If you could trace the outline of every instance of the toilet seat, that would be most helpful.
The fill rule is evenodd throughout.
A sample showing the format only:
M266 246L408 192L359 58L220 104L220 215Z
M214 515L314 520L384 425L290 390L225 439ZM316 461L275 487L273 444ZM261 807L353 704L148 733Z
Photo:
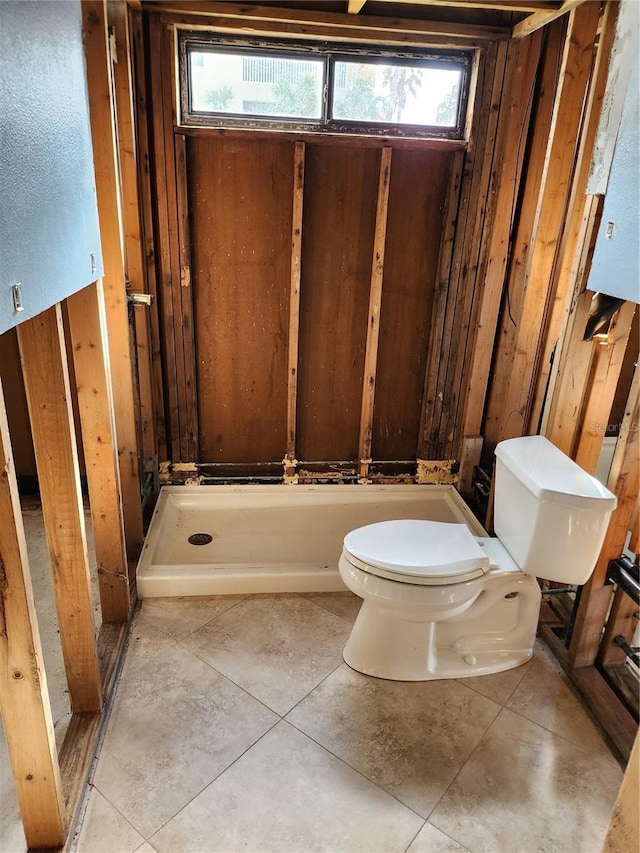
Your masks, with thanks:
M343 556L349 563L370 574L404 583L422 585L442 585L469 581L480 577L490 570L490 559L465 524L448 523L410 519L404 519L367 525L350 532L344 539Z

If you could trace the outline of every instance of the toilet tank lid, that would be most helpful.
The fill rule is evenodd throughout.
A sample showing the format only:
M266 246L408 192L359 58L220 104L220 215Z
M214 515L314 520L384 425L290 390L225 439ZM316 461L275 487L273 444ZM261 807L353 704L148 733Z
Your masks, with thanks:
M595 509L605 512L615 510L617 503L616 496L591 475L584 470L543 436L536 435L505 440L497 445L495 452L496 456L538 499L570 506L586 507L590 505Z

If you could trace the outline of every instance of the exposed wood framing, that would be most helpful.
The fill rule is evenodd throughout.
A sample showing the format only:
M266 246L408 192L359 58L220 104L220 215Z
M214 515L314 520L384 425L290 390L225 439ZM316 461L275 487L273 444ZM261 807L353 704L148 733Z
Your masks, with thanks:
M34 604L27 552L3 393L0 384L0 520L0 656L0 710L28 849L52 848L60 845L65 841L66 823L61 780L41 645Z
M144 253L146 268L146 281L148 289L154 300L149 312L150 351L152 394L154 409L152 416L156 433L156 451L159 458L167 459L163 380L160 353L160 335L156 281L156 268L153 226L154 216L151 185L149 143L149 118L147 106L146 65L142 13L133 11L130 17L130 28L135 69L135 93L138 171Z
M426 363L424 389L416 455L416 459L425 458L429 455L429 449L435 441L434 424L436 407L440 404L437 385L438 369L438 342L443 340L447 301L457 223L458 223L465 154L460 151L454 159L444 218L444 227L441 241L437 283L433 311L433 321L429 339L435 343L429 347L429 355Z
M341 13L309 11L294 7L272 8L265 6L218 2L173 2L165 0L154 4L154 9L163 13L163 20L179 23L196 23L221 31L249 36L264 34L325 40L357 42L383 41L388 44L415 45L434 43L451 46L480 45L489 41L511 38L510 28L462 23L388 17L358 16Z
M640 467L638 449L638 436L640 371L636 370L629 395L608 481L608 486L618 497L618 506L612 516L602 549L591 578L583 588L569 651L570 664L575 668L592 665L595 660L602 637L602 631L611 597L611 587L605 586L606 575L609 561L620 556L624 548L637 500L640 480Z
M349 14L358 14L361 10L365 4L366 0L348 0L348 8L347 10Z
M97 563L101 608L103 622L120 622L128 620L130 606L129 582L120 492L120 483L113 416L112 394L103 288L100 280L68 298L67 305L77 388L77 394Z
M512 37L516 39L522 38L545 26L551 22L581 5L586 0L565 0L558 8L547 11L541 10L534 13L513 27ZM589 0L593 5L597 5L593 0Z
M296 423L298 376L300 304L301 257L302 241L305 153L305 143L296 141L294 149L294 176L291 247L291 279L290 286L287 391L287 432L285 457L283 461L285 482L295 482L297 461L296 456Z
M198 444L195 355L193 341L193 309L188 219L186 204L186 141L184 135L174 135L172 75L170 65L165 59L171 55L171 34L154 14L149 23L149 47L151 70L153 113L157 231L158 235L156 261L160 315L162 319L162 335L167 414L168 448L172 461L192 462L197 460Z
M199 461L198 435L194 325L192 291L191 256L191 245L187 191L186 138L179 133L175 137L175 151L178 255L179 272L173 264L172 287L177 314L180 319L176 327L176 344L183 354L183 368L184 376L179 386L179 392L181 397L180 414L180 459L187 461Z
M61 308L57 305L18 326L17 332L38 473L41 500L51 564L57 616L71 705L73 712L99 711L102 700L88 562L84 515Z
M502 396L502 407L506 415L502 420L499 438L503 439L521 435L526 430L535 391L535 380L540 354L541 330L545 329L553 297L553 266L563 229L576 145L580 129L583 106L591 69L593 49L599 18L599 4L587 2L571 12L550 134L548 141L531 242L526 264L525 289L508 384Z
M367 479L371 456L376 375L384 267L384 260L391 167L392 148L384 147L381 152L373 251L365 358L363 379L359 442L359 477L362 481Z
M121 207L119 169L110 55L107 30L106 7L104 0L87 0L82 6L88 89L97 197L104 271L103 277L114 397L114 406L127 551L130 560L137 560L143 541L139 463L136 428L130 334L120 213Z
M532 115L525 146L522 176L518 193L511 243L508 248L507 271L503 292L500 320L496 335L482 431L485 441L483 457L487 463L492 457L505 414L503 403L504 392L508 384L515 351L518 327L524 295L528 254L544 167L546 146L550 131L557 83L562 57L565 34L564 21L556 21L543 33L543 50L539 69L533 87L528 96L533 100Z
M596 471L599 457L620 375L636 309L636 304L627 302L621 308L609 332L607 343L595 343L596 350L588 397L581 419L581 426L574 452L572 456L579 465L592 474ZM631 346L637 346L637 342L631 342Z
M553 269L555 295L549 314L548 327L545 332L531 413L529 417L528 432L535 433L539 429L557 343L567 316L567 298L572 305L576 295L583 289L590 262L592 245L595 240L601 212L601 204L591 196L586 196L592 152L594 148L607 81L611 47L614 40L619 3L612 0L605 5L601 21L600 34L583 119L570 194L561 241Z
M126 272L129 286L133 292L148 293L147 270L141 223L141 202L138 183L139 170L137 130L134 115L134 90L131 45L132 39L129 24L129 14L125 0L107 0L108 23L114 28L116 48L116 60L113 65L114 90L117 119L117 134L120 163L122 202L122 215L126 261ZM137 378L139 390L139 443L144 459L151 460L156 456L157 451L151 367L151 349L148 310L143 307L134 311Z
M640 821L638 805L638 791L640 787L640 736L636 736L635 741L612 814L609 829L601 853L633 853L640 848Z
M466 376L471 364L479 299L476 295L486 262L487 246L483 236L493 217L495 193L490 193L490 187L495 184L500 158L495 149L508 46L499 42L488 49L479 73L478 86L482 98L476 109L475 125L471 135L472 143L465 159L454 234L453 251L450 262L446 254L449 249L445 232L436 309L436 324L432 332L425 384L425 407L417 456L422 459L461 458L463 435L459 415L465 402Z
M499 137L495 148L502 154L498 159L501 164L497 180L495 214L491 232L473 355L468 374L463 431L464 436L472 438L480 434L501 303L516 211L518 194L526 148L526 139L533 103L533 89L541 56L542 39L540 32L532 38L510 44L505 84L506 112L500 123ZM461 474L461 488L468 488L473 461L471 457L466 464L464 459Z
M410 0L411 6L440 6L464 9L483 9L489 11L499 10L513 12L538 12L542 11L551 12L558 11L563 4L560 0L514 0L510 2L506 0ZM401 3L406 5L407 0L378 0L378 2L391 3Z

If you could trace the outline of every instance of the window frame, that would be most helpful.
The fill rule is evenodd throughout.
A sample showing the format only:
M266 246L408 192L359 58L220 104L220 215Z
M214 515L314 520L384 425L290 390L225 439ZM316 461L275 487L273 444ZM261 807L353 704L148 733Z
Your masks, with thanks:
M178 121L180 126L219 129L237 129L373 137L467 141L468 111L473 99L471 91L475 53L474 49L416 49L309 42L262 38L252 39L230 37L198 30L178 29L177 36L178 63ZM323 82L320 119L266 115L250 115L230 112L194 110L191 103L191 71L190 52L208 51L215 53L235 53L242 56L253 55L258 58L294 58L302 61L317 58L323 58ZM453 67L461 72L458 109L455 126L423 125L368 120L334 119L331 114L335 91L335 64L342 61L355 61L365 64L388 64L426 67Z

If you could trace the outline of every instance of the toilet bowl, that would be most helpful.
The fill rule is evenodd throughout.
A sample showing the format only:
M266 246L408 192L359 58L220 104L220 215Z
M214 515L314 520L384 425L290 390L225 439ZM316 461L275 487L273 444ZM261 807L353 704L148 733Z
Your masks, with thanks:
M475 538L465 525L409 519L372 524L347 533L338 566L344 584L364 600L343 653L345 662L354 669L371 676L395 680L421 680L468 677L508 670L525 662L532 657L541 597L537 577L570 584L586 582L593 569L617 498L543 437L535 436L505 441L496 448L495 537Z

